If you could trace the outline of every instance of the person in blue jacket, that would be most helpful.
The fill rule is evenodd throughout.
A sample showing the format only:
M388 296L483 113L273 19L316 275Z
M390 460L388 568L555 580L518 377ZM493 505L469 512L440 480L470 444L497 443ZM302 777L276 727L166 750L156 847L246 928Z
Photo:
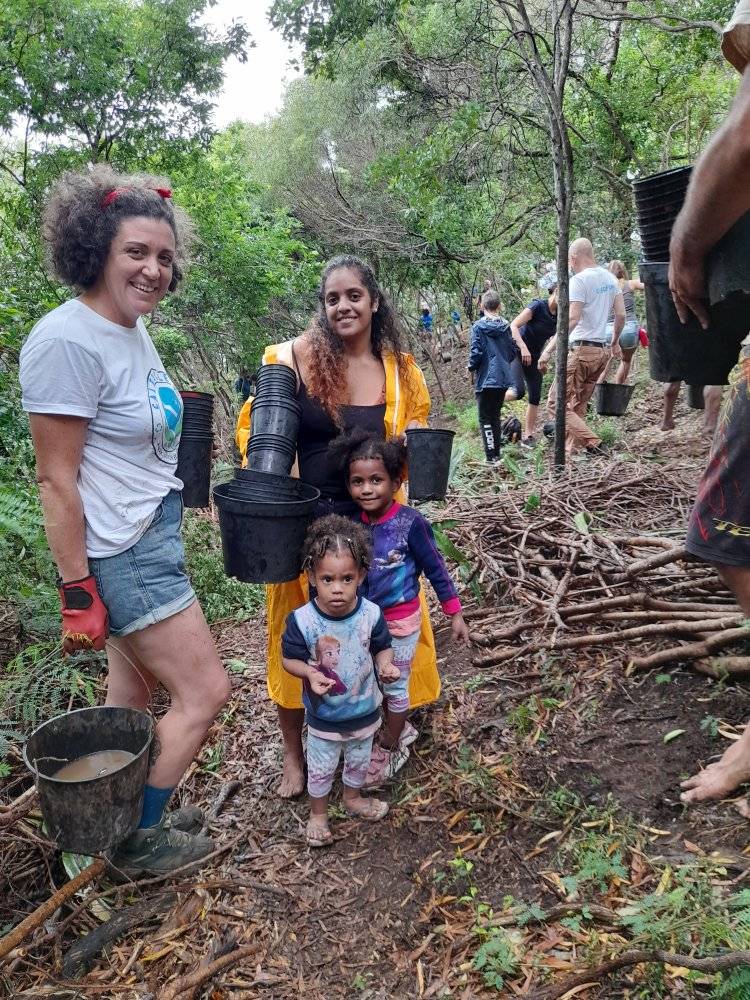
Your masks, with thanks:
M511 366L516 356L516 348L508 322L500 316L501 301L497 292L491 289L482 294L483 317L472 325L468 369L471 374L477 401L481 435L487 461L493 463L499 460L501 441L501 409L507 391L515 382Z

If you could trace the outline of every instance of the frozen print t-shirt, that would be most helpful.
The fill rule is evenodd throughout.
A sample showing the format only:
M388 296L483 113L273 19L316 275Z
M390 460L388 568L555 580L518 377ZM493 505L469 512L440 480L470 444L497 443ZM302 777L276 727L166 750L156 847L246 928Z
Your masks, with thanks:
M343 690L336 694L316 695L305 681L303 685L303 698L310 726L318 732L338 733L362 728L377 720L382 697L376 678L373 657L383 650L391 647L391 637L380 609L368 599L359 598L355 609L345 617L335 618L323 613L313 601L288 614L281 652L287 658L322 664L325 673L338 679Z

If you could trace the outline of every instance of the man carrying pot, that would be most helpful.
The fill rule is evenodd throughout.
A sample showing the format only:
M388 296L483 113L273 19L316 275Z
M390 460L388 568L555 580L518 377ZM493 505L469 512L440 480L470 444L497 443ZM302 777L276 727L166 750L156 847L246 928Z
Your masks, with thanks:
M566 452L581 448L593 455L606 453L601 440L585 423L586 408L598 381L612 357L620 359L619 337L624 325L626 315L622 292L614 275L596 262L591 242L583 237L572 242L569 251L569 263L574 276L570 279L569 344L566 384ZM540 372L545 371L556 344L556 336L549 341L539 358L538 365ZM548 414L554 419L556 394L554 384L548 396ZM612 310L615 314L611 339L606 328Z
M670 249L669 283L679 317L684 323L692 311L705 329L708 325L705 262L709 251L740 217L750 210L750 188L747 184L750 155L750 0L741 0L723 35L722 50L728 60L742 75L741 85L728 115L693 170L685 204L673 227ZM718 425L707 470L701 480L686 539L687 549L694 555L714 565L722 581L732 590L745 615L750 617L750 437L750 348L743 349L739 374L730 391ZM750 781L750 726L746 727L741 738L724 753L720 760L683 782L682 801L689 803L725 797L744 782ZM750 815L746 802L742 812Z

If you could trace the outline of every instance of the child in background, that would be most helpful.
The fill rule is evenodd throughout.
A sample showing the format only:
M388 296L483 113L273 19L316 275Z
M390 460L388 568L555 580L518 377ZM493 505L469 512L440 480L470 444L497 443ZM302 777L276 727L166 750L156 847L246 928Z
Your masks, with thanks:
M454 639L468 644L469 636L457 592L436 544L430 524L421 513L394 500L404 478L406 447L399 439L380 440L367 431L356 429L331 443L328 449L345 476L350 494L361 510L361 520L371 529L373 548L373 559L366 578L364 591L382 610L393 641L394 665L399 671L398 679L384 685L386 724L374 748L365 787L376 787L393 776L408 758L410 745L418 738L416 730L407 720L409 678L420 630L421 612L419 598L420 577L423 571L430 581L451 624Z
M308 784L310 815L306 831L307 845L317 847L332 843L327 814L328 799L342 749L344 756L343 783L343 806L349 814L369 820L381 820L388 811L387 803L375 798L364 798L360 793L368 773L374 734L381 725L380 708L383 699L374 671L383 682L395 681L399 675L394 665L391 638L380 608L357 593L371 561L368 533L361 525L335 514L316 520L308 531L303 551L303 566L317 595L308 603L288 615L282 642L283 668L303 681L303 699L308 729L307 746Z

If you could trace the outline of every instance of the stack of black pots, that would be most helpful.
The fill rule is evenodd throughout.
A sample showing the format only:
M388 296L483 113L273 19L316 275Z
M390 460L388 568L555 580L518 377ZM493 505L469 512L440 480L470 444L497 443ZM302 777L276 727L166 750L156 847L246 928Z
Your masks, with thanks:
M683 381L691 385L724 384L737 359L741 342L750 325L747 303L738 302L735 295L733 305L711 308L711 328L704 331L692 313L684 325L678 317L668 283L669 247L673 225L683 205L692 169L684 167L649 176L633 183L644 260L639 265L639 275L645 286L646 313L650 344L649 365L652 378L661 382ZM736 272L747 268L746 240L738 239L736 231L744 220L740 220L715 249L708 261L708 283L712 307L727 300L730 294L743 286ZM717 282L713 276L731 274L732 280ZM743 267L733 266L738 259Z
M214 486L213 497L218 512L225 573L244 582L257 583L279 583L297 578L301 571L301 551L307 529L314 516L320 495L319 490L295 478L247 469L237 469L233 480Z
M284 476L289 475L296 455L296 445L301 413L301 406L296 398L297 385L295 372L284 364L269 364L261 367L257 376L257 391L251 408L251 435L247 450L248 465L252 470Z
M180 393L183 403L183 418L182 429L178 451L178 463L176 476L183 481L183 502L186 507L200 508L209 506L209 496L213 441L213 416L214 396L208 393L193 391L185 391Z
M650 262L664 262L669 260L669 246L673 224L683 205L693 167L688 166L671 170L641 179L633 184L637 213L639 234L641 239L644 260Z

